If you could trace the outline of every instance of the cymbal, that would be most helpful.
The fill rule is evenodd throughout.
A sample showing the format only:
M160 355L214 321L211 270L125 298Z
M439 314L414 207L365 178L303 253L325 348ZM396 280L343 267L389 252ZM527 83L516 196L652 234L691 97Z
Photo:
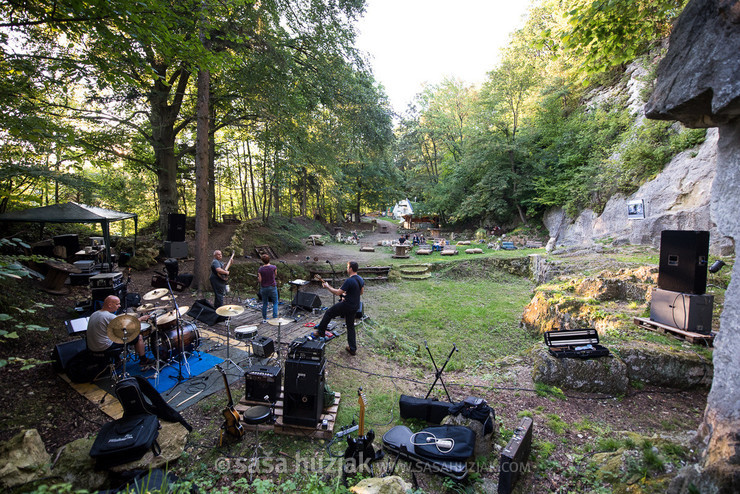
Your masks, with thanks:
M177 298L178 296L179 295L170 296L172 295L168 295L161 297L162 302L163 301L166 301L173 300L173 298Z
M289 323L296 322L292 319L282 318L274 318L267 320L268 324L275 326L280 325L284 325Z
M168 290L164 288L159 288L148 292L141 298L144 300L154 300L158 299L162 297L168 293Z
M237 305L225 305L216 309L216 313L221 316L230 317L239 315L243 313L245 309L243 306Z
M107 335L113 342L121 344L131 342L139 335L141 328L140 321L134 316L127 314L123 314L118 316L109 323L107 329Z
M157 317L157 324L161 326L162 325L167 324L175 320L177 316L178 311L174 310L169 311L162 315ZM179 315L182 316L187 313L190 308L189 306L180 306L179 309Z

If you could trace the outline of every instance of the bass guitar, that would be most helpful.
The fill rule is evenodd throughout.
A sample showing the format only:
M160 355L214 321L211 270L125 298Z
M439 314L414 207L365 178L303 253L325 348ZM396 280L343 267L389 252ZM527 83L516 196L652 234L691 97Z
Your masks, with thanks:
M227 271L229 270L236 252L233 252L229 260L226 265L223 269ZM218 273L217 273L220 278L224 281L228 281L229 277L229 275Z
M241 438L246 432L241 424L241 418L239 412L234 409L233 402L226 373L218 364L216 368L222 373L228 398L228 405L222 412L225 420L222 428L230 435L237 438Z
M372 445L375 435L372 429L365 434L364 429L365 401L361 386L358 390L358 402L360 407L360 411L358 429L358 436L356 440L349 435L347 437L348 445L343 456L345 460L343 470L345 474L356 474L361 470L370 470L370 463L382 456L382 452L376 453Z

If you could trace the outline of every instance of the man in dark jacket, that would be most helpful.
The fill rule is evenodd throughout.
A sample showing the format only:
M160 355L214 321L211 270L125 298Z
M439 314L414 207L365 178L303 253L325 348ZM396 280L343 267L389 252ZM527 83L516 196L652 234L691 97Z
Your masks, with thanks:
M354 261L347 262L347 274L350 276L345 281L340 288L336 289L330 286L326 281L321 285L332 293L340 297L340 301L328 309L325 313L314 334L317 337L324 337L329 322L335 317L344 315L347 328L347 344L346 351L355 356L357 350L356 335L354 325L355 317L360 307L360 298L364 290L364 279L357 274L359 268L358 263Z

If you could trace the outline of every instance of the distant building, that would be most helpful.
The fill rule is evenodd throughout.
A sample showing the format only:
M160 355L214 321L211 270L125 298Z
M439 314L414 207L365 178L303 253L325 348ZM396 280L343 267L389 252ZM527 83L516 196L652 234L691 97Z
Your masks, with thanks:
M392 210L392 214L393 218L398 220L402 219L407 216L413 215L413 209L409 200L407 198L396 203Z

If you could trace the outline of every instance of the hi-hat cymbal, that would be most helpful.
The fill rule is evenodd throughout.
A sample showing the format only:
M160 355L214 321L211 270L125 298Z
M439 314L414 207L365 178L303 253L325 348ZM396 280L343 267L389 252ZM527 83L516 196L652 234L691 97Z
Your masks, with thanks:
M227 317L231 317L239 315L243 313L245 309L243 306L237 305L225 305L216 309L216 313L221 316Z
M275 326L280 325L284 325L289 323L296 322L292 319L282 318L274 318L267 320L268 324Z
M177 298L179 296L175 295L173 296L169 295L166 295L161 298L162 301L166 301L173 300L173 298Z
M158 299L162 297L168 293L168 290L164 288L159 288L148 292L142 296L143 300L154 300Z
M107 330L107 334L111 341L121 344L132 342L139 334L141 329L141 325L139 320L135 316L127 314L122 314L113 319L108 325Z

